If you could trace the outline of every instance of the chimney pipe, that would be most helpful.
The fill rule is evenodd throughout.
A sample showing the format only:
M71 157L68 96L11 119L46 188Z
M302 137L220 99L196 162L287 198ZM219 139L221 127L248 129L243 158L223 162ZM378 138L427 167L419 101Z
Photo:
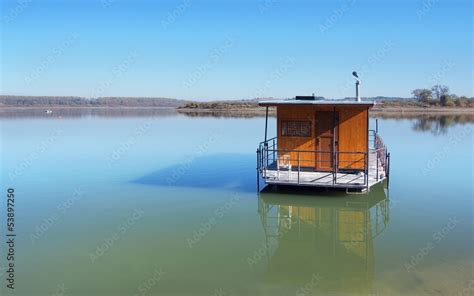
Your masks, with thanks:
M356 82L356 101L358 102L362 101L361 100L359 92L359 88L360 82L358 79Z
M359 90L360 80L358 75L356 71L353 71L352 75L353 75L356 80L356 101L359 102L361 101L360 94L359 95Z

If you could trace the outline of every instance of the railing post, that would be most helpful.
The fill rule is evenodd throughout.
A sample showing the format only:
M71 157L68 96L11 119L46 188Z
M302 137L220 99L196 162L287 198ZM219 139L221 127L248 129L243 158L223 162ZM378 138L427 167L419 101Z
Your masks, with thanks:
M264 148L265 150L265 168L268 168L269 160L268 162L269 158L268 144L267 141Z
M366 152L365 155L365 184L367 188L368 191L369 188L369 184L368 167L368 153L370 152Z
M300 184L300 151L298 151L298 171L297 184Z
M387 156L387 171L386 175L387 173L387 178L389 178L390 172L390 153L388 153Z
M262 164L264 179L266 180L267 178L266 173L267 175L268 159L268 148L266 144L265 143L262 149L264 150L261 152Z
M259 147L256 151L257 155L257 171L260 167L260 149Z
M256 152L257 154L257 164L256 173L257 189L258 193L260 191L259 188L259 176L260 160L260 148L258 148Z
M273 138L273 143L272 147L273 151L273 161L277 160L275 159L275 155L276 151L275 152L276 148L275 143L275 138Z
M378 167L379 163L378 161L379 157L378 155L379 153L377 149L376 152L376 178L377 182L379 180Z
M269 108L270 107L266 106L265 124L265 131L264 142L264 146L266 157L266 163L265 172L268 165L268 142L267 138L268 122L268 114Z

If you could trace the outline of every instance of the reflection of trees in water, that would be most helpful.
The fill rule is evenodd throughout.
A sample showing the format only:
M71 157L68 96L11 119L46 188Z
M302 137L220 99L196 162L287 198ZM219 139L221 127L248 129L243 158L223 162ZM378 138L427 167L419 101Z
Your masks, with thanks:
M413 122L412 128L414 131L425 132L430 132L435 135L447 134L448 128L461 124L474 123L474 114L470 113L452 114L424 114L419 112L405 113L394 113L388 112L386 113L376 113L371 115L375 118L388 119L405 120L407 119Z
M225 118L250 118L265 117L265 111L259 110L244 110L240 111L236 110L232 111L227 110L217 111L198 111L178 110L179 113L184 115L188 117L202 117ZM273 118L275 114L273 112L268 114Z
M435 135L446 134L449 128L458 124L470 123L474 122L474 115L470 114L465 114L461 115L445 115L423 116L415 120L412 128L416 131L426 132L430 132Z
M156 116L160 117L171 116L176 116L178 113L173 108L151 108L147 109L131 108L67 108L61 109L57 108L53 109L51 114L45 113L45 109L41 109L37 108L33 109L26 109L8 109L0 110L0 118L5 119L30 118L42 118L46 119L57 118L70 118L93 117L152 117Z
M0 109L0 119L8 118L12 119L17 118L51 118L66 117L70 118L79 117L145 117L157 116L159 117L168 116L174 116L183 115L187 117L201 117L224 118L250 118L265 117L265 111L258 110L242 111L224 111L189 111L177 110L173 108L61 108L54 108L51 114L45 112L45 109L37 108L11 109ZM270 112L268 116L275 117L275 112Z

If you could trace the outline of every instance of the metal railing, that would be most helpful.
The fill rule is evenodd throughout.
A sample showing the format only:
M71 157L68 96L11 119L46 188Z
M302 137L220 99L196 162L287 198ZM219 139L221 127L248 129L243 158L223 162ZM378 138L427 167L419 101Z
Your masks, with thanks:
M340 151L302 150L298 150L278 149L277 138L273 138L260 143L257 153L257 168L263 177L267 179L267 170L285 171L288 171L288 180L290 177L290 173L296 171L296 184L301 184L301 173L307 171L314 171L323 172L332 175L332 185L343 184L338 182L338 173L343 172L363 172L363 183L358 185L368 186L368 152L346 151ZM280 166L280 162L287 162L284 166ZM282 170L279 167L287 167ZM314 168L319 166L319 170Z
M347 179L342 183L338 182L338 174L347 172L359 174L363 172L363 183L351 183L361 186L369 187L369 169L371 170L371 174L375 174L376 181L388 177L389 165L389 154L387 148L378 134L373 130L369 130L369 152L357 151L337 151L305 150L300 150L280 149L278 146L278 139L276 137L260 142L257 151L257 170L264 179L267 179L267 170L278 171L277 179L280 180L280 172L288 171L288 182L301 184L301 173L307 171L328 173L320 179L331 175L332 185L347 184ZM375 156L375 168L369 167L369 155ZM292 172L296 172L296 178L292 180L290 178ZM383 170L385 177L379 173ZM282 161L285 165L279 165ZM357 176L355 180L361 177Z
M390 154L388 153L388 149L379 135L376 130L369 130L369 149L374 152L375 152L376 156L376 180L378 181L381 177L378 170L383 169L384 174L386 175L382 177L388 176L389 172L389 164Z

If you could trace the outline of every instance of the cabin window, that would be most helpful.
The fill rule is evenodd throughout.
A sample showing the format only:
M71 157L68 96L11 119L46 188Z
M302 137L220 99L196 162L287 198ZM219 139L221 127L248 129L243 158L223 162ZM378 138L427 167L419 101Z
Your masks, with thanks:
M311 121L282 121L281 124L281 136L296 137L310 137L311 135Z

